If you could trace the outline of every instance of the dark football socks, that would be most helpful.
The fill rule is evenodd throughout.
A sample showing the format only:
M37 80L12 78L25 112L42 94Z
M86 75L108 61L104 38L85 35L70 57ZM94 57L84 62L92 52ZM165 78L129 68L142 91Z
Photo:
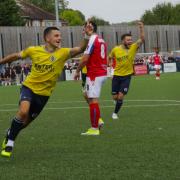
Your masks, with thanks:
M117 100L116 103L114 113L116 113L116 115L119 111L123 103L123 100Z
M14 118L13 118L10 129L8 131L8 139L12 140L13 141L14 141L21 130L21 128L22 130L24 126L22 121L16 117Z

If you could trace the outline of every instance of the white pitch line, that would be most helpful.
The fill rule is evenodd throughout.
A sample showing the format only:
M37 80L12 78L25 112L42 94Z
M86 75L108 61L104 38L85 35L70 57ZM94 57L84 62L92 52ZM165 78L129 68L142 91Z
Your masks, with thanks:
M179 104L180 100L167 100L169 99L161 100L162 99L158 100L152 100L148 99L150 100L144 100L139 99L135 100L124 100L124 102L178 102ZM58 103L56 104L61 103L79 103L83 102L81 103L87 102L83 100L81 101L77 100L79 101L64 101L50 102L52 101L48 102L51 104L55 104ZM100 102L113 102L113 100L100 100Z
M158 100L143 100L137 99L139 100L124 100L124 102L173 102L180 103L180 100L167 100L169 99L161 100L162 99ZM76 100L78 101L56 101L58 102L49 101L48 104L67 104L71 103L69 104L76 103L83 103L87 102L83 100L82 101ZM0 104L0 106L18 106L18 102L17 104ZM100 102L113 102L113 100L100 100Z
M145 104L146 105L124 105L123 108L131 108L146 107L159 107L174 106L180 106L180 104L158 104L154 105L154 104L149 105ZM86 106L88 107L80 106L76 106L78 107L62 107L52 108L48 108L48 107L43 110L65 110L80 109L87 109L90 107ZM17 109L0 109L0 112L8 112L17 111ZM100 106L100 108L111 108L115 107L111 105L109 106Z

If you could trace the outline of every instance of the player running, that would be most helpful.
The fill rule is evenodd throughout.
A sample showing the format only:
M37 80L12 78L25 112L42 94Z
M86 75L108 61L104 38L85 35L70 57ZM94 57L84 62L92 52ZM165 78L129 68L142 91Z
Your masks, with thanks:
M99 99L101 88L103 84L107 78L107 47L105 41L96 34L97 30L97 26L93 21L89 21L89 32L87 32L90 37L89 42L87 48L77 69L75 74L74 79L79 79L81 70L85 65L87 68L87 75L86 79L85 90L88 100L90 115L91 124L91 128L87 130L87 132L80 134L83 135L98 135L100 134L99 127L100 111L98 99Z
M116 102L115 108L113 113L112 116L113 119L118 119L118 113L123 103L124 96L128 93L130 83L132 74L134 73L133 66L136 53L138 49L144 41L144 26L142 22L139 22L140 38L134 43L133 43L131 34L123 34L121 38L122 42L122 44L113 48L109 55L109 63L111 63L114 57L115 61L116 59L116 64L112 81L112 94L113 98Z
M156 80L160 80L160 73L161 65L163 62L162 58L159 54L159 49L157 48L155 48L155 55L152 56L152 61L154 64L154 69L156 70L155 77L156 75Z
M61 48L61 35L60 30L56 27L49 27L44 30L44 35L45 45L28 47L20 52L11 54L4 58L0 60L0 64L10 63L19 59L24 59L28 57L32 59L32 66L31 71L23 83L21 90L20 98L19 109L12 121L11 125L9 129L3 142L2 147L1 155L7 157L11 156L14 145L15 140L20 131L29 125L40 113L46 104L55 86L59 76L63 70L65 62L70 58L78 54L82 53L85 49L88 42L87 38L83 41L79 47L69 48ZM88 32L88 29L85 31Z

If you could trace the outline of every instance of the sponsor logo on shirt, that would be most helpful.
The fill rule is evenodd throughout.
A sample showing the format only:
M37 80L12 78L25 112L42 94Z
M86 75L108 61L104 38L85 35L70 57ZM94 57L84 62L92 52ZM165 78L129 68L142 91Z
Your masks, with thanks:
M52 62L56 60L57 59L53 56L51 56L50 59Z

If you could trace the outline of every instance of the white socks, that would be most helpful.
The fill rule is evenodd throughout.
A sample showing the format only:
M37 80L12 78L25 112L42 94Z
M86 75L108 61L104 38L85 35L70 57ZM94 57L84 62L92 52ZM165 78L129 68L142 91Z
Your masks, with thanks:
M6 146L10 146L13 147L14 145L14 141L9 139L8 140L8 141L6 145Z

